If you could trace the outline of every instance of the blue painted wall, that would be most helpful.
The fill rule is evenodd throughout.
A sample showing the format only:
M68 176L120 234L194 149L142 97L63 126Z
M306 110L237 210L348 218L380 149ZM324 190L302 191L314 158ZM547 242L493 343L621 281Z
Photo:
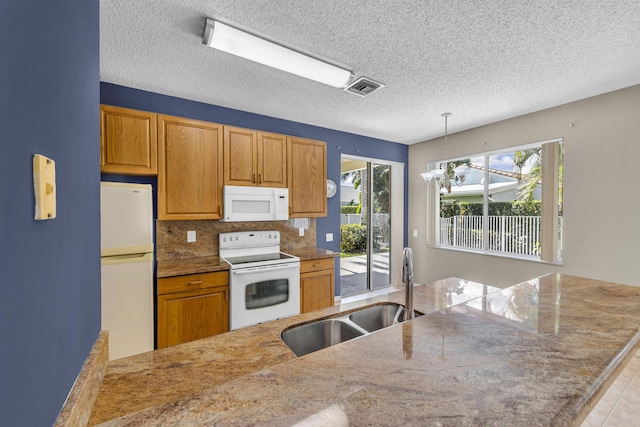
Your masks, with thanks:
M1 0L0 8L0 290L0 426L44 426L53 424L100 330L99 137L99 0ZM35 221L32 169L32 157L36 152L56 160L57 218L49 221Z
M106 104L202 120L242 127L320 140L327 142L327 176L336 182L340 183L340 157L344 154L381 159L405 163L405 189L407 185L407 170L408 146L391 142L333 130L275 118L158 94L102 82L100 94L101 103ZM328 200L328 217L317 219L317 246L339 252L339 232L340 228L339 197L337 196ZM334 233L334 242L324 242L326 233ZM407 241L406 227L402 238L405 246ZM339 277L339 266L336 262L336 281ZM407 203L405 199L405 225L406 223ZM340 287L336 286L336 295Z

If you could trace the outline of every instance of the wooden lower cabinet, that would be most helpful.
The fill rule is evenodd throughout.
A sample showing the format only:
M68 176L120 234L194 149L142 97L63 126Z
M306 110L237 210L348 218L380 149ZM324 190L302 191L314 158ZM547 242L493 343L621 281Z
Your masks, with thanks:
M301 313L314 311L333 306L334 304L334 283L335 275L333 258L322 258L324 259L306 260L301 262L300 286L301 288Z
M203 338L229 331L229 295L228 272L220 272L181 276L158 279L157 316L157 347L162 348Z

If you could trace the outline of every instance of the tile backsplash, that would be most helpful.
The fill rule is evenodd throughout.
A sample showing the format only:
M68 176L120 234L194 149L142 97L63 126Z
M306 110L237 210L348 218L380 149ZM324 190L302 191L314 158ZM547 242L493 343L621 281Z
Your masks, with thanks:
M304 230L304 236L299 236L299 230L296 226L302 222L298 219L293 219L286 221L242 222L234 222L230 223L211 220L183 221L156 221L156 260L162 261L180 258L187 258L219 255L219 233L242 231L253 231L276 230L281 233L281 250L286 252L287 249L311 248L316 246L316 218L311 218L307 221L301 221L309 227ZM196 231L196 242L187 243L187 231Z

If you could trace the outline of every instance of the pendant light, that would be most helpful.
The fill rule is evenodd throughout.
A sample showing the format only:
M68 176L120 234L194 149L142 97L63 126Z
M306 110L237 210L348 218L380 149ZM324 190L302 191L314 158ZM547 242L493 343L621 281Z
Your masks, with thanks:
M444 117L445 121L445 157L444 164L440 163L440 168L431 170L431 171L422 173L421 175L424 180L427 184L431 182L435 177L436 183L441 190L446 189L450 194L451 186L449 176L447 172L448 146L448 118L453 114L448 112L446 113L442 113L440 117Z
M440 115L445 118L445 132L444 136L445 140L445 146L444 169L442 163L440 164L440 168L431 170L431 171L422 173L421 176L428 185L434 177L438 186L441 190L447 189L446 190L449 194L451 191L451 184L448 169L448 119L453 113L444 113ZM462 186L466 178L470 172L470 167L466 164L461 164L453 169L454 180L457 186Z

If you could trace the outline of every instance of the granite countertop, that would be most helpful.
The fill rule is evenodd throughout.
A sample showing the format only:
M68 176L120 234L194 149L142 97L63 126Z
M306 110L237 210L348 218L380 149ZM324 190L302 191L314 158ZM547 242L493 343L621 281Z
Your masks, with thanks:
M218 256L206 256L204 257L180 258L169 260L158 261L156 274L158 278L164 278L190 274L197 274L214 272L219 271L228 271L231 266ZM282 251L295 256L298 256L301 260L305 260L334 257L339 255L339 253L324 249L314 247L310 248L302 248L286 250Z
M331 258L339 256L339 252L336 252L325 249L313 247L311 248L284 249L281 251L298 257L302 260L301 261L314 259L327 258Z
M208 256L206 257L182 258L160 261L157 262L156 272L157 278L164 278L190 274L197 274L229 270L229 264L224 261L218 256Z
M403 291L247 328L169 348L110 362L89 423L108 422L104 425L292 425L303 421L341 425L384 425L404 423L422 425L572 425L582 419L608 385L608 380L631 356L640 336L640 288L569 276L553 274L503 289L452 278L415 288L414 307L425 316L298 358L280 341L279 333L289 326L387 301L403 302Z

